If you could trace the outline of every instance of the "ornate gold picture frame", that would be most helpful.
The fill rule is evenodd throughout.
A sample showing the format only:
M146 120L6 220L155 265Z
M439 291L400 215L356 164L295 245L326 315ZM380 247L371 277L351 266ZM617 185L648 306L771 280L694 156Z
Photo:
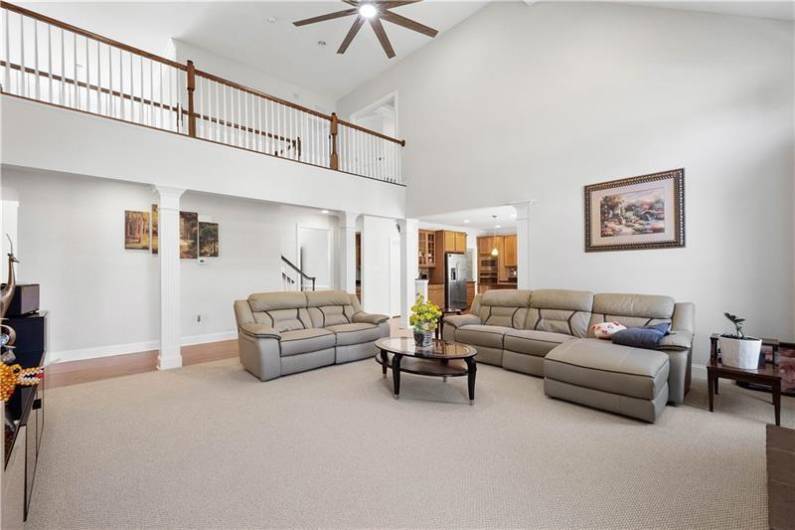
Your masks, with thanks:
M589 185L584 188L585 210L585 252L685 247L684 168L668 171Z

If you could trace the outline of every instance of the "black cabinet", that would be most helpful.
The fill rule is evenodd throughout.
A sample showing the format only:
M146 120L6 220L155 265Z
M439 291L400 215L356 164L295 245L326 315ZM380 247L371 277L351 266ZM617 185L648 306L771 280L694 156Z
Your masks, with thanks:
M8 509L15 513L19 510L26 521L29 512L36 473L37 464L44 431L44 397L46 381L45 377L38 385L30 387L18 386L6 406L6 418L14 425L13 429L6 425L5 429L6 445L5 450L3 488L4 492L13 489L15 494L8 496L9 502L19 502L15 499L22 499L22 506L6 506L7 498L3 496L3 510ZM17 335L15 353L17 363L24 368L43 366L45 351L46 311L31 315L6 319L6 323L15 329ZM9 464L13 462L22 463L20 459L24 459L24 472L16 473L9 473ZM19 455L11 459L12 454Z

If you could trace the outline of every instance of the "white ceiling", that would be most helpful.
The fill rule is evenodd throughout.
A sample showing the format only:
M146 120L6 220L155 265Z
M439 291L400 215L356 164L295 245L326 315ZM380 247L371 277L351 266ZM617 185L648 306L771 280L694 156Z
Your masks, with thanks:
M398 56L390 60L386 57L370 27L363 27L345 54L339 55L336 51L355 18L348 17L297 28L291 22L349 8L343 1L292 1L248 2L31 2L21 3L27 8L154 53L165 55L168 51L170 38L175 38L255 67L273 76L334 98L343 96L365 81L376 76L433 39L384 21L384 27ZM486 1L427 0L422 3L395 8L394 12L444 32L486 5ZM324 47L317 46L320 39L328 44ZM276 23L267 22L270 17L276 17Z
M168 55L170 48L170 39L175 38L255 67L273 76L332 98L343 96L365 81L376 76L433 40L423 35L385 22L385 27L397 54L394 59L387 59L370 28L364 26L344 56L335 53L354 19L350 17L297 28L292 25L293 21L348 8L339 0L313 1L294 0L247 2L226 1L206 2L166 2L154 1L132 2L110 0L103 2L21 2L24 6L72 24L160 55ZM628 0L622 2L638 5L790 20L794 19L793 1L772 1ZM487 4L489 0L426 0L420 3L396 8L396 12L444 32L467 18ZM538 2L524 0L530 10ZM317 45L319 40L327 41L325 48ZM268 23L270 16L277 19L275 23Z
M513 206L505 205L500 206L467 210L447 213L424 217L419 221L435 224L477 229L488 231L496 230L498 232L510 232L515 231L516 225L516 211ZM496 215L496 220L492 217Z

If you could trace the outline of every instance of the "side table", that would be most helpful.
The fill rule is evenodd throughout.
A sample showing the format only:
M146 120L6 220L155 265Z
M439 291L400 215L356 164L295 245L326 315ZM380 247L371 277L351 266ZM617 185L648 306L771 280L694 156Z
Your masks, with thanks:
M774 407L775 423L780 427L781 395L781 377L777 368L774 364L770 364L760 361L760 366L754 370L748 370L726 366L720 361L718 343L718 335L711 335L711 352L710 361L707 366L709 411L714 412L714 396L719 394L718 382L719 378L723 378L770 388L772 395L772 403ZM765 343L777 349L778 341L764 339Z

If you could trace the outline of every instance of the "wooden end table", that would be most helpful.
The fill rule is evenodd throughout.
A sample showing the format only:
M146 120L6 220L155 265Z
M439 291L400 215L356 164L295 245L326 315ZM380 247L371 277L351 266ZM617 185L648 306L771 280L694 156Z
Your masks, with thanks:
M772 395L772 403L774 407L775 424L780 427L781 403L781 377L778 368L775 364L765 362L761 360L758 368L754 370L748 370L726 366L721 363L719 355L718 340L719 335L715 334L711 336L711 352L710 361L707 366L709 411L714 412L714 396L719 394L718 379L723 378L733 380L738 382L752 384L770 388ZM771 339L763 339L763 344L773 346L775 352L779 342Z
M400 378L402 372L420 375L440 377L445 381L450 377L457 377L466 376L468 381L468 392L470 405L474 404L477 364L475 358L477 351L472 347L468 345L434 339L431 346L426 348L416 347L413 337L391 337L377 340L375 344L380 352L375 359L382 367L382 373L385 378L388 369L392 369L393 375L393 390L395 399L399 399L400 389Z

